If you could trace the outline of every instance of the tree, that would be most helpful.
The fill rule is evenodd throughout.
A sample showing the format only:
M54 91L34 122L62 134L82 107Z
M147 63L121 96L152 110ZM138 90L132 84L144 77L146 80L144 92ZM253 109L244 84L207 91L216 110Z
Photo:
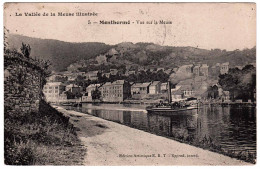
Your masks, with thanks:
M220 75L219 78L219 84L222 86L223 90L229 91L233 99L241 99L245 101L246 101L249 99L255 100L254 99L254 91L256 87L256 70L254 66L250 65L246 65L242 70L236 69L230 69L228 74Z
M22 42L22 47L20 48L22 53L24 57L29 58L30 56L31 48L29 44L27 45L23 43Z
M101 97L101 93L98 89L97 86L96 88L92 93L92 100L99 100Z

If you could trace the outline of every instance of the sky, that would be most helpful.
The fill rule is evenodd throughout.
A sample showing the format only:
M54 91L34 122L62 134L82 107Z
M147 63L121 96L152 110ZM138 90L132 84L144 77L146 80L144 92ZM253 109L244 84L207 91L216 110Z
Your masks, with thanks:
M230 50L249 48L256 46L256 5L253 3L6 3L4 7L4 26L12 33L45 39L55 39L68 42L103 42L107 44L115 44L123 42L152 42L160 45L175 46L189 46L207 49L214 49L216 48ZM131 21L130 25L114 25L88 24L89 21L99 23L100 20ZM95 12L99 16L57 16L58 12L69 13L84 12ZM137 19L146 23L148 21L171 21L173 24L136 24ZM24 12L39 12L41 16L25 16ZM49 14L49 16L42 16L44 12ZM50 16L50 13L55 13L56 16ZM15 16L20 13L24 16Z

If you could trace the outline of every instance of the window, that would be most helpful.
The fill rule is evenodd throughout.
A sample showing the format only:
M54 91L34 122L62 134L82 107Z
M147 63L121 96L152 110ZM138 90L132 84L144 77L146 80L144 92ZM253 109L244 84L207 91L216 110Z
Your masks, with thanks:
M49 87L49 89L52 89L52 87Z
M58 89L58 86L56 86L55 89Z

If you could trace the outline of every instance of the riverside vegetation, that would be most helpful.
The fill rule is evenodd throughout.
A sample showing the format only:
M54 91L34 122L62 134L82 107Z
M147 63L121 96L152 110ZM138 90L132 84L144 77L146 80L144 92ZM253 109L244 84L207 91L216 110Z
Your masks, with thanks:
M11 114L7 113L9 109L5 107L4 125L4 130L5 138L4 143L5 145L4 150L5 160L5 164L12 165L81 165L85 154L85 150L77 136L76 132L77 128L74 127L69 121L69 117L66 117L61 113L57 111L44 101L41 101L40 104L39 112L30 112L21 115L19 112Z
M192 145L208 150L222 154L230 157L238 159L255 164L256 162L256 155L251 153L248 151L242 151L238 152L230 150L226 150L219 145L216 144L213 139L209 136L204 135L203 139L193 139L195 138L191 135L188 135L183 132L177 132L172 136L174 140Z
M42 91L43 86L46 82L45 78L48 76L48 62L30 58L31 47L22 43L21 52L8 49L8 44L6 40L6 33L8 32L5 28L4 37L4 68L5 72L4 89L4 161L6 165L81 165L86 151L85 147L81 145L81 143L77 136L76 131L77 130L69 121L69 117L66 117L61 113L57 111L44 101L44 97Z

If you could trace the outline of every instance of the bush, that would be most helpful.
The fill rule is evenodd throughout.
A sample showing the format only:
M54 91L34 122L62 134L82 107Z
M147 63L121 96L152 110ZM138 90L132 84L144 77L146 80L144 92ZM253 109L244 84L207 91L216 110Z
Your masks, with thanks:
M25 114L22 114L18 112L12 112L10 108L6 107L5 106L4 126L4 148L5 164L10 165L44 165L48 164L57 165L55 164L64 165L70 165L81 164L82 159L80 157L84 156L85 150L82 146L76 134L75 128L70 122L69 124L69 119L45 102L41 100L40 105L40 111L36 113L34 112L29 112Z

